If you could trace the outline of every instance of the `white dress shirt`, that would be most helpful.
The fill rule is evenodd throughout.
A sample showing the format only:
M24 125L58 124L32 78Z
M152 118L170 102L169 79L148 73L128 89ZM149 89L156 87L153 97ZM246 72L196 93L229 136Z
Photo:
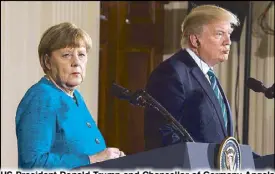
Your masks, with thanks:
M185 49L197 64L202 71L205 76L211 85L211 83L209 77L207 73L208 72L210 68L213 70L213 67L211 67L204 62L204 61L199 58L191 49L187 48L185 48Z

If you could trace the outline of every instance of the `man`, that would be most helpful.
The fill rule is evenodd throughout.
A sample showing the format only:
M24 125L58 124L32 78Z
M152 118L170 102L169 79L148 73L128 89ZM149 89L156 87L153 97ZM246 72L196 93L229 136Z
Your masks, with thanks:
M188 131L195 142L220 143L228 136L233 136L233 123L229 104L217 78L213 70L214 65L226 61L228 58L231 43L230 36L233 31L233 27L239 25L239 19L232 13L222 8L211 5L203 5L195 8L186 16L182 24L182 34L181 43L182 49L165 61L160 64L151 74L146 87L147 92L166 108L184 128ZM145 146L146 150L177 143L181 141L182 139L160 114L151 109L145 109Z

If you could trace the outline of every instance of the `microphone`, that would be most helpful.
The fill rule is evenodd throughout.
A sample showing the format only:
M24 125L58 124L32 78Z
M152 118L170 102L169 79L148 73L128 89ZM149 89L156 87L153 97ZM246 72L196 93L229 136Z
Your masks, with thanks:
M265 95L266 97L270 99L275 98L274 92L274 88L275 82L271 87L266 90Z
M154 109L161 113L169 123L171 123L174 128L179 132L182 138L189 142L194 142L193 138L190 135L187 131L166 109L144 90L137 90L136 92L132 93L127 89L120 86L114 83L113 83L112 87L112 91L114 95L120 99L124 100L128 100L132 105L135 105L143 107L149 107Z
M118 98L122 100L126 100L130 102L133 105L140 105L141 107L142 103L141 105L142 101L140 96L139 98L139 92L132 93L132 92L125 88L113 82L111 89L111 93Z
M120 86L115 83L113 83L111 88L111 92L112 94L120 99L124 100L128 100L130 99L132 94L131 93L129 90Z
M264 93L266 97L270 99L274 98L274 85L273 83L272 87L268 88L265 87L263 83L255 79L250 77L250 79L249 77L246 84L248 88L253 90L255 92L259 92Z

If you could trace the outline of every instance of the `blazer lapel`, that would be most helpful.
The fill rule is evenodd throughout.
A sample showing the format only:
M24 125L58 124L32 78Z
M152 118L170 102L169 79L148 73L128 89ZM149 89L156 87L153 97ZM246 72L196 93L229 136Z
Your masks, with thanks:
M218 79L217 78L217 83L219 87L220 91L222 95L225 100L226 109L227 109L228 122L228 126L230 126L229 132L230 131L228 134L230 135L228 136L234 136L233 133L234 133L234 129L232 117L231 109L228 101L220 84Z
M209 98L213 105L216 112L218 116L219 121L223 131L224 135L227 136L227 130L226 132L224 121L222 115L221 108L218 101L217 96L216 98L215 94L208 81L205 77L203 73L198 66L191 68L191 72L192 74L201 86Z
M186 50L180 50L178 59L186 64L190 69L191 73L200 85L201 87L205 92L213 105L216 112L218 116L218 119L219 121L224 134L226 137L228 134L226 128L225 130L225 125L224 120L222 114L221 108L219 104L218 100L210 84L201 70L193 59Z

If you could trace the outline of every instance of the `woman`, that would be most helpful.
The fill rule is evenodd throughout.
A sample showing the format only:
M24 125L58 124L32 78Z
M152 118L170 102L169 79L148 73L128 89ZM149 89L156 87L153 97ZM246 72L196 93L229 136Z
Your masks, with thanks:
M46 75L43 77L26 92L18 107L16 115L16 130L18 146L18 156L19 168L23 168L27 169L34 168L46 168L50 169L57 168L70 169L118 157L125 156L123 152L116 148L107 148L103 137L87 108L81 95L76 89L83 81L85 77L87 58L87 54L91 47L91 38L86 32L70 23L62 23L51 27L43 34L38 49L40 63Z

